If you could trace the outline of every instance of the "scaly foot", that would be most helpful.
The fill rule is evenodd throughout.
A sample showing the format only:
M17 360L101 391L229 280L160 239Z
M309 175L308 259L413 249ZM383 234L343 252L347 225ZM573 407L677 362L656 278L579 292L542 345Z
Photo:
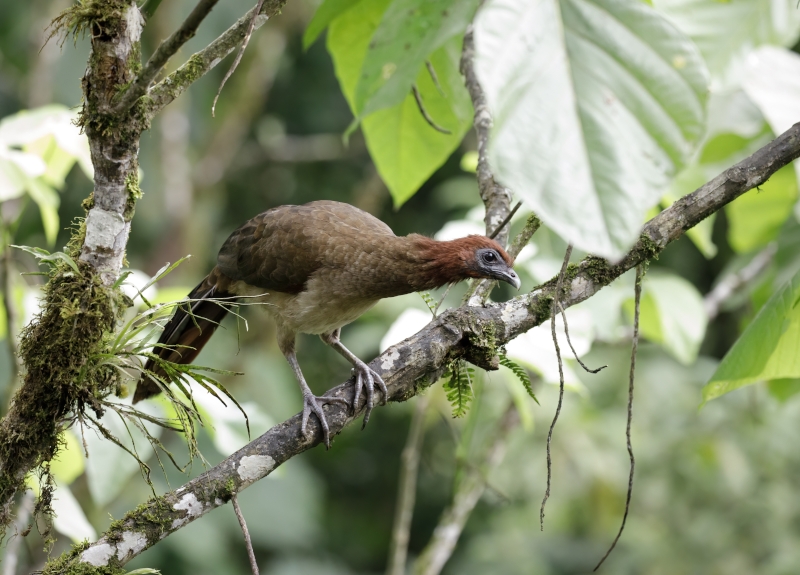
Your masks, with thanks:
M322 408L326 404L340 403L346 405L350 404L346 399L337 397L321 396L323 397L314 396L312 393L304 391L304 403L302 415L301 431L304 437L308 437L308 431L307 426L309 417L312 411L317 417L320 423L323 433L323 439L327 449L330 449L330 433L328 424Z
M368 422L373 406L373 400L376 384L383 393L382 405L385 405L388 398L388 390L385 383L380 376L366 364L362 361L356 358L353 370L355 377L354 397L352 406L354 413L358 406L362 390L365 389L367 398L366 403L366 409L362 426L362 431Z

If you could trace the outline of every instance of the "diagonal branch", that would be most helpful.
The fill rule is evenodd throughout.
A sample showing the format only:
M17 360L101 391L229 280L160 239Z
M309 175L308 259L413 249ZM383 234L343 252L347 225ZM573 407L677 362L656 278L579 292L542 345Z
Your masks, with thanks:
M170 58L189 40L195 35L199 26L219 0L200 0L192 12L175 32L160 44L129 88L123 94L113 111L118 114L127 110L141 97L145 95L151 84Z
M192 55L187 62L150 89L145 105L145 113L148 118L154 117L162 109L185 91L195 81L206 74L237 47L246 38L251 22L255 23L253 29L257 29L271 17L279 13L287 0L266 0L257 16L255 7L250 10L235 23L209 45Z
M322 433L316 420L310 421L310 436L300 434L300 414L272 428L216 466L174 491L149 501L114 524L99 541L81 546L50 564L43 572L48 575L67 572L82 562L100 568L121 566L171 533L229 501L232 496L270 473L285 461L321 443ZM445 312L414 336L390 348L369 364L388 385L390 401L404 401L419 393L438 379L447 364L455 358L463 357L481 367L492 368L492 350L549 319L556 282L555 277L532 292L502 303L490 303L483 307L463 307ZM730 168L694 192L680 199L645 225L639 240L621 261L613 264L592 255L566 270L561 304L566 308L585 300L630 269L657 256L667 245L704 219L747 191L763 183L779 169L800 156L800 124L796 124L786 132L741 162ZM359 417L365 406L364 399L351 414L347 406L330 405L326 415L334 436ZM352 398L352 381L330 389L326 396ZM491 342L491 350L471 342Z

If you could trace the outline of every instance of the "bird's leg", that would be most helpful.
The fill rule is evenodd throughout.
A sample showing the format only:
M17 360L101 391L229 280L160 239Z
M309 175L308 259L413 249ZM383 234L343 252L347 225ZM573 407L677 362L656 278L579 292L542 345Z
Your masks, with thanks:
M307 429L307 424L311 411L318 417L323 433L323 437L326 448L330 449L330 434L329 427L321 405L333 403L342 403L347 405L347 400L343 398L322 396L322 397L315 396L309 387L305 380L296 357L294 349L294 338L292 335L291 342L279 341L279 345L294 373L302 392L304 400L302 415L301 432L306 437L308 436Z
M354 368L355 380L354 397L352 405L354 412L357 408L362 389L365 390L367 398L366 408L362 430L366 425L370 416L373 405L373 398L376 384L383 393L383 399L382 404L385 405L388 398L388 390L385 383L377 372L373 370L365 363L346 348L340 341L340 334L341 328L320 336L323 341L334 349L345 358L353 364Z

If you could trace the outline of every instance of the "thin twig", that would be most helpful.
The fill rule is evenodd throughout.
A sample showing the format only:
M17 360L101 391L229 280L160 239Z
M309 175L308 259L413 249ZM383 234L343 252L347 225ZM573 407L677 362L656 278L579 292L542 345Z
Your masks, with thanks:
M556 333L556 318L564 277L570 258L572 251L572 244L567 246L561 269L556 284L551 311L551 333L558 361L560 383L559 384L559 396L556 411L548 433L546 446L547 466L547 472L546 491L542 501L540 512L540 528L543 532L544 527L545 505L550 495L552 472L551 443L553 432L561 410L563 399L565 385L562 359Z
M500 232L511 220L523 203L519 200L514 207L501 223L497 227L488 237L493 240Z
M644 274L644 264L639 264L636 269L634 323L634 327L629 378L626 433L627 448L630 460L630 469L624 514L620 528L613 542L608 550L593 571L597 571L615 547L621 536L625 526L629 511L632 494L635 462L631 441L631 430L634 393L635 367L638 345L641 290L642 279Z
M474 112L474 119L473 123L477 138L478 163L476 173L481 198L486 206L485 220L487 233L497 228L498 223L503 221L510 210L511 204L511 197L510 192L496 181L488 161L488 149L490 132L492 125L492 119L483 88L480 84L474 67L475 51L473 26L469 25L464 36L460 66L460 70L464 78L466 87L472 101ZM505 246L507 239L507 234L499 234L498 242Z
M246 522L239 506L237 494L233 493L231 499L235 513L243 534L253 575L259 575L259 569L256 560L249 531Z
M512 403L506 410L495 428L492 441L477 465L468 465L465 475L454 491L452 501L443 512L431 538L414 565L413 571L414 575L438 575L451 556L465 525L476 505L487 488L487 476L489 471L497 467L503 460L509 435L518 424L519 420L518 412Z
M603 369L607 367L607 365L600 366L599 368L591 369L581 360L573 346L569 333L567 318L563 307L560 302L558 306L560 310L564 326L565 333L568 344L572 352L574 357L580 365L586 372L594 374L599 373Z
M448 135L452 135L451 131L438 125L429 114L425 108L421 95L415 83L412 87L412 92L415 98L419 111L427 123L434 129L439 132Z
M140 73L128 89L122 94L118 103L114 109L114 113L120 113L128 109L142 96L146 94L151 84L173 55L175 55L182 46L195 35L200 24L208 15L219 0L200 0L188 17L174 33L162 42L147 62Z
M436 88L440 95L444 98L446 98L446 95L442 88L435 70L432 64L428 59L425 63L427 69Z
M386 575L404 575L406 571L409 537L415 502L419 463L424 434L424 424L430 400L430 395L422 395L417 399L410 426L408 437L401 458L401 466L398 491L397 509L395 514L389 558Z
M278 14L287 0L266 0L261 10L252 9L239 19L224 32L204 48L196 52L182 65L151 88L148 94L149 98L143 110L145 119L152 119L166 106L185 91L198 79L206 74L212 69L224 58L236 49L243 41L251 24L255 23L254 30L259 27L271 17Z
M704 297L704 307L709 321L715 318L719 313L722 304L736 292L762 274L770 265L777 251L777 245L773 243L769 245L755 256L750 263L737 272L728 276L715 286L713 290Z
M432 311L433 316L436 317L439 309L452 288L456 283L450 283L441 297L439 301L435 307Z
M511 242L507 251L510 256L515 259L526 245L530 242L530 240L539 228L541 226L541 222L535 214L531 213L528 218L524 227Z
M243 56L245 50L248 45L254 29L256 20L259 15L264 3L264 0L258 0L255 10L240 48L233 63L223 79L212 103L212 117L215 117L215 108L219 97L223 88L227 81L232 75L238 66Z

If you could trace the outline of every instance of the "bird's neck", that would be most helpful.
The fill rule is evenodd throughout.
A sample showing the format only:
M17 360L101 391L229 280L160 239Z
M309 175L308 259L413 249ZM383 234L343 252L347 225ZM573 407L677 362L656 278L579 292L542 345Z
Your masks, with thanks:
M419 291L429 290L452 282L456 282L474 276L474 272L468 267L467 262L472 252L464 240L439 241L415 234L406 236L392 237L382 252L381 257L376 257L372 263L373 284L379 297L389 297Z

